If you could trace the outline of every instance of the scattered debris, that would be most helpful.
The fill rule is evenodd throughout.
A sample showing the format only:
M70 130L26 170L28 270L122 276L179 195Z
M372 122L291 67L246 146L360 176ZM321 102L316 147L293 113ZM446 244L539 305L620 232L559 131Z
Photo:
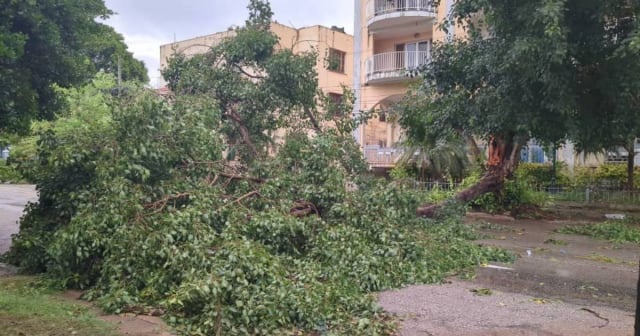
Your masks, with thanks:
M605 321L606 323L600 326L594 326L594 328L603 328L607 326L610 322L610 320L606 318L601 316L600 314L593 310L586 308L581 308L580 310L588 312L592 314L598 318Z
M470 292L472 292L477 296L489 296L493 294L493 292L488 288L477 288L475 289L470 289Z
M514 269L512 268L500 266L488 264L484 264L480 266L484 268L486 268L500 270L514 271Z

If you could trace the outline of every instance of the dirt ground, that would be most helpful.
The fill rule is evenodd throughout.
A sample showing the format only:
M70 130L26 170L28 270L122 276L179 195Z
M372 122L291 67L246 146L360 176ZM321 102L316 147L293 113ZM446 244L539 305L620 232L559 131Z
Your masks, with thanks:
M116 326L121 335L132 336L172 336L173 334L169 331L170 329L160 317L131 314L122 314L114 315L102 314L98 309L94 307L94 310L100 319ZM76 303L93 307L90 303L81 300L82 292L78 291L66 291L63 295L64 298Z
M486 215L478 213L467 215L466 223L480 227L485 238L478 242L485 245L504 247L520 256L512 265L497 264L479 268L475 279L468 281L454 279L451 283L439 286L415 286L379 294L379 305L401 319L401 336L505 335L588 335L621 336L633 334L640 248L637 244L615 244L582 236L557 234L553 230L565 225L580 225L604 219L604 213L611 213L610 209L591 209L587 211L577 208L561 209L562 218L551 220L515 220L511 217ZM479 288L485 295L476 295Z

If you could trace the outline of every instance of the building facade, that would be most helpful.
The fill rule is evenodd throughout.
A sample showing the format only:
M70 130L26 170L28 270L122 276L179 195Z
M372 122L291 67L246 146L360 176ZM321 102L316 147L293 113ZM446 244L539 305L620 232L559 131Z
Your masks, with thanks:
M412 71L430 61L431 45L436 41L443 41L456 37L456 27L450 27L446 33L436 27L450 14L454 0L443 0L435 7L432 0L356 0L354 29L355 51L354 88L357 100L354 112L374 110L379 113L356 132L355 137L362 146L366 158L372 168L388 168L393 166L402 153L397 144L402 133L396 122L384 111L389 111L406 93L410 84L416 82Z
M271 26L271 30L279 39L278 48L291 49L295 53L309 52L314 51L318 53L316 69L318 73L318 87L336 100L341 98L343 85L350 88L353 76L353 48L354 44L353 36L345 33L343 29L335 27L330 28L317 25L298 29L274 22ZM165 69L168 65L169 59L176 54L182 54L186 57L207 52L213 46L217 45L225 39L232 37L235 33L234 29L229 30L208 35L171 43L160 46L160 68ZM165 87L167 82L162 82L160 86Z

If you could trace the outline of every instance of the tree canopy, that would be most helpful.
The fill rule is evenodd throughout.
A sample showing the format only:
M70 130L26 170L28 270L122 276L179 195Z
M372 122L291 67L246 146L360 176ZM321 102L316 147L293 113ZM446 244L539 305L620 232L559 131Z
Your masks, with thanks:
M124 73L127 78L144 81L148 79L143 63L134 59L121 38L113 29L95 20L114 14L105 7L103 0L61 1L47 0L2 0L0 11L0 76L3 80L0 84L0 132L14 132L23 133L28 131L30 121L34 119L52 119L63 103L54 89L53 84L63 87L83 84L90 80L98 70L114 71L116 59L119 55L126 67Z
M410 139L419 142L426 138L444 138L467 133L486 140L490 148L487 172L479 184L459 194L457 198L467 201L483 193L501 189L505 178L510 176L518 165L520 149L532 138L546 144L557 145L567 140L573 140L582 145L602 145L615 129L602 127L628 120L635 112L629 98L637 95L638 72L618 76L631 58L638 59L638 1L616 0L534 0L522 2L503 0L461 0L456 2L452 20L466 27L469 37L439 44L433 49L432 63L423 69L424 84L408 97L400 121Z

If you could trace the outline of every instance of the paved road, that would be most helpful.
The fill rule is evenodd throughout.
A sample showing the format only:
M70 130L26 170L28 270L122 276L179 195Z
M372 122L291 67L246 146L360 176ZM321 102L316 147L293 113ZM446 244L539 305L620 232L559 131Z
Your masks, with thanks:
M11 242L11 235L17 233L19 229L18 221L22 215L24 207L28 202L37 200L37 193L34 186L30 185L12 185L0 184L0 254L5 253L9 249Z

